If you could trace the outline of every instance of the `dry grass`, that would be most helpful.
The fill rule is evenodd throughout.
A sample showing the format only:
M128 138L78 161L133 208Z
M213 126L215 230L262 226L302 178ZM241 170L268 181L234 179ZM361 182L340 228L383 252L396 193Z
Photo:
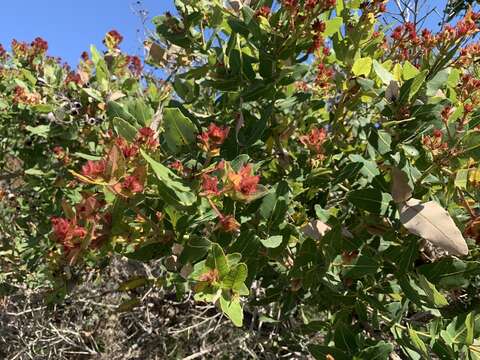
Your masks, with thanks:
M281 326L261 326L253 315L243 329L235 328L212 304L196 304L189 293L178 301L173 293L156 288L140 288L125 292L117 291L119 283L135 276L159 276L160 267L153 264L147 265L116 258L109 267L102 272L102 277L93 272L89 273L71 293L62 304L51 307L46 306L39 288L34 291L18 287L14 294L0 300L0 359L26 359L107 359L111 360L130 359L277 359L306 359L305 345L297 344L301 352L293 353L280 346L286 328ZM140 301L137 307L124 312L118 311L118 306L134 296Z

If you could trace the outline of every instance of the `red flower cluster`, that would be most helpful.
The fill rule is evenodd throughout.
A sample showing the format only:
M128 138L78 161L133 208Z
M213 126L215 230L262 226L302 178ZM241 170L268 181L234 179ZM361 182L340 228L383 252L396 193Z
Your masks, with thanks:
M76 246L73 242L74 239L83 238L86 236L87 232L83 227L78 226L75 222L64 218L52 217L51 220L53 233L57 241L62 243L66 251L70 250Z
M224 127L220 127L213 123L211 123L208 128L208 130L201 133L198 137L200 141L200 146L204 151L208 152L213 155L218 155L220 146L222 145L228 136L230 128L226 126Z
M253 171L252 166L249 164L244 166L237 172L232 171L228 175L228 179L233 187L233 190L244 195L251 195L257 192L257 186L261 177L257 175L255 176L252 175Z
M105 171L106 165L106 160L102 159L100 160L95 161L91 160L88 160L86 164L82 166L82 167L81 171L84 176L87 176L93 179L95 179L99 177L102 177Z
M126 177L122 183L122 189L132 193L136 193L143 192L144 188L143 184L140 181L137 176L133 175L131 175Z
M311 129L309 133L306 134L299 137L300 142L307 147L312 151L318 154L323 154L323 145L326 140L327 136L327 131L323 128L315 128L317 127Z

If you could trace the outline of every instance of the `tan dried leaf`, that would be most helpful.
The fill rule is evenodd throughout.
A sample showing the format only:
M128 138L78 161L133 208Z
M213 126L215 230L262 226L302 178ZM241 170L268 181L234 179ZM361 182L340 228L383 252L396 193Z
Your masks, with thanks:
M400 220L404 227L411 233L421 237L430 242L434 245L446 250L450 253L461 256L468 254L468 247L460 231L446 210L437 203L433 201L422 203L420 200L412 198L400 207Z
M330 226L319 220L311 220L309 223L302 227L302 231L304 235L311 238L316 240L320 240L331 228Z
M396 204L397 203L402 203L406 201L411 198L412 194L412 189L409 184L407 174L401 170L395 167L392 167L391 170L392 181L392 185L391 194Z

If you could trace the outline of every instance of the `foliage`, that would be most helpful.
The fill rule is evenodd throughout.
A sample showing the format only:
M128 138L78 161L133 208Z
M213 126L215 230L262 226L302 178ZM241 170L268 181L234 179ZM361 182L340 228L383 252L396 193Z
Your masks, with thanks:
M61 300L85 269L102 266L115 254L144 262L160 258L169 275L161 279L146 279L141 285L172 288L180 295L193 290L197 301L214 303L238 327L255 308L268 306L276 310L259 321L286 322L294 319L293 336L320 334L308 349L315 358L387 358L394 349L415 360L435 355L443 359L476 358L480 355L478 306L480 219L478 210L479 190L479 45L470 41L478 31L479 14L470 11L454 26L448 25L435 35L426 29L419 34L412 23L404 24L388 32L378 20L386 9L383 1L336 0L230 1L175 0L179 15L166 14L152 19L157 33L146 42L149 52L145 62L170 74L165 81L144 70L140 59L120 52L121 35L113 30L106 35L104 54L92 47L74 72L46 54L47 44L39 38L31 44L14 42L12 53L1 52L0 85L0 121L2 178L7 181L1 203L4 270L24 280L50 286L49 301Z

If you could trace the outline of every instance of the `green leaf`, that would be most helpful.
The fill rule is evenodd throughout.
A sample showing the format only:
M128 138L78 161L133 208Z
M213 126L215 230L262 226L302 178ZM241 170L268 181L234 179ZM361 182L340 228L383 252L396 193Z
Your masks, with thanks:
M466 317L465 321L466 333L465 344L469 345L473 344L474 340L475 330L475 314L474 312L470 312Z
M222 281L222 287L226 289L231 289L237 292L243 288L245 280L247 279L248 272L247 265L243 263L240 263L235 266L231 268L229 272Z
M326 21L325 22L325 30L322 36L329 37L339 32L341 27L343 23L343 19L340 17L335 17Z
M417 76L420 72L419 70L408 61L405 61L404 65L403 63L403 76L404 80L408 80L413 78Z
M103 97L101 93L97 90L92 88L83 88L82 91L90 97L99 102L103 102Z
M363 164L363 167L360 169L360 173L363 175L370 181L374 178L380 174L380 172L377 165L375 161L369 160L366 159L361 156L356 154L353 154L349 156L350 160L355 163L357 162Z
M353 279L357 279L361 278L366 275L372 275L376 273L379 268L379 264L377 260L367 255L363 254L356 258L354 264L344 265L344 271L343 276L347 278Z
M122 254L128 258L139 261L146 262L163 257L170 252L170 248L164 243L157 242L154 242L143 245L134 251L132 252Z
M425 82L425 80L428 74L428 70L423 70L423 71L413 78L413 82L412 82L408 96L408 100L411 100L418 92Z
M178 153L182 147L193 143L196 139L197 129L190 119L184 116L182 112L177 108L166 108L164 111L164 116L163 120L164 122L165 134L164 134L167 146L173 153Z
M308 345L308 349L313 356L317 360L324 360L329 358L327 356L333 357L336 360L351 360L351 356L350 356L345 352L339 348L319 345Z
M468 182L469 176L469 169L459 169L457 173L455 179L454 184L457 188L465 190L467 189Z
M219 273L221 280L229 273L229 268L227 259L223 250L220 245L216 243L212 243L212 246L210 254L206 261L206 265L212 269L217 269Z
M262 239L260 240L263 245L268 248L275 248L281 245L283 239L282 235L274 235L276 236L272 236L266 239Z
M35 105L31 108L36 112L43 113L47 113L55 111L53 105L49 104L38 104L36 105Z
M392 199L390 194L384 193L381 190L372 188L367 189L355 190L348 193L347 198L351 203L360 209L368 211L373 213L380 214L384 214L388 208L389 204Z
M390 134L386 131L382 130L377 130L375 129L372 133L369 139L370 144L382 155L384 155L391 151L392 138Z
M425 291L428 300L437 307L443 307L448 305L448 302L446 298L439 292L438 291L435 286L426 279L423 275L419 275L419 279L421 288Z
M119 117L126 121L131 125L137 128L141 128L134 116L127 111L123 105L115 101L109 101L107 104L107 115L111 118Z
M440 88L442 88L447 82L448 81L451 70L450 68L441 71L436 74L431 80L427 82L427 90L426 95L429 96L434 96Z
M196 200L196 196L192 193L190 189L181 182L181 178L179 177L166 167L153 159L142 150L140 150L142 155L152 168L156 176L162 185L166 186L163 189L159 187L159 191L161 191L161 195L168 197L176 197L172 200L178 201L181 205L185 206L189 206L193 204ZM164 190L171 190L171 194L170 192Z
M393 75L381 64L377 61L373 59L373 68L376 74L382 81L385 85L389 85L391 81L395 80L394 79Z
M390 355L394 349L393 345L384 341L379 341L376 345L367 347L363 349L358 355L357 359L380 360L388 360Z
M48 137L50 130L50 126L48 125L39 125L34 127L30 126L26 126L26 130L30 132L32 134L40 137L47 138L49 138Z
M427 348L425 344L420 338L415 330L410 327L408 327L408 331L410 338L410 339L417 350L419 350L424 357L427 358L429 357L429 353Z
M225 298L223 294L220 298L220 305L221 309L225 314L232 322L235 326L240 327L243 325L243 310L241 306L239 298L233 297L230 299Z
M125 120L121 118L117 117L115 117L112 121L113 126L117 134L122 137L126 139L127 141L132 142L134 141L137 135L138 130L132 125Z
M373 61L371 57L367 57L365 58L358 58L354 63L352 68L352 72L355 76L359 76L363 75L367 77L370 73L372 66Z
M140 99L132 99L126 102L126 108L129 114L130 114L135 118L137 123L141 124L141 126L149 126L154 115L154 111L146 104L144 100Z
M480 262L474 261L464 261L452 258L443 258L433 263L421 266L418 268L419 272L425 276L429 281L441 287L449 288L453 288L467 286L473 277L480 275Z

